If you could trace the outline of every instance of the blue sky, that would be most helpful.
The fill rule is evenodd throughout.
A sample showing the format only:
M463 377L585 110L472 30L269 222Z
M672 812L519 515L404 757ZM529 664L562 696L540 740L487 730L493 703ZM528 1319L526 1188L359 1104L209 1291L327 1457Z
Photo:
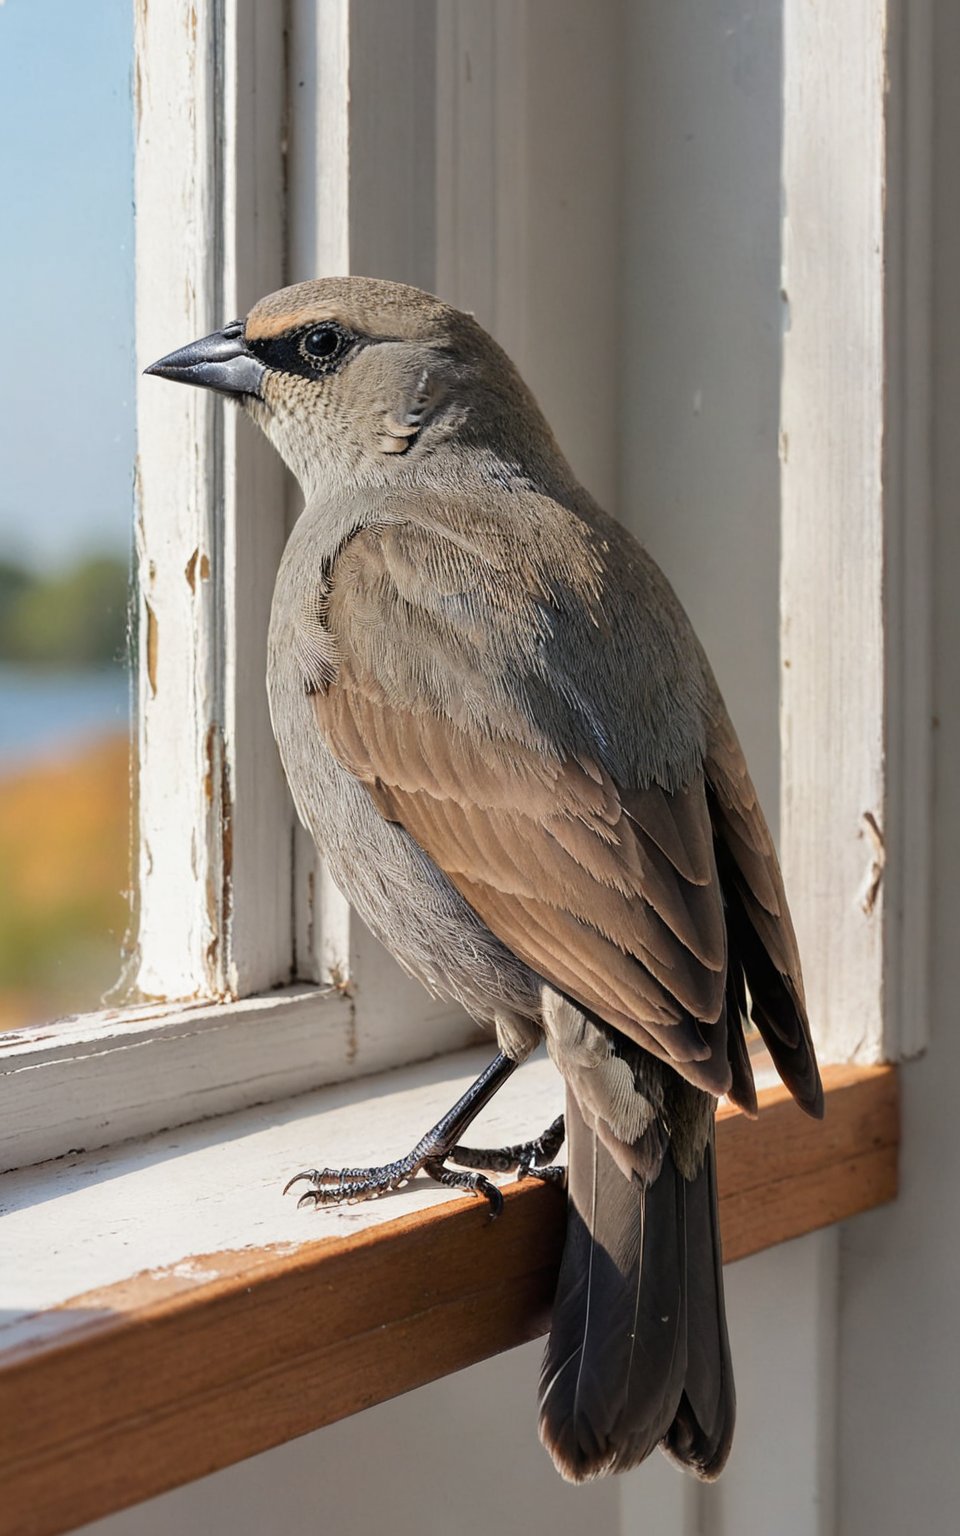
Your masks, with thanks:
M50 567L66 564L82 552L107 549L127 553L131 521L134 438L133 282L132 0L0 0L0 287L4 310L0 373L0 555Z

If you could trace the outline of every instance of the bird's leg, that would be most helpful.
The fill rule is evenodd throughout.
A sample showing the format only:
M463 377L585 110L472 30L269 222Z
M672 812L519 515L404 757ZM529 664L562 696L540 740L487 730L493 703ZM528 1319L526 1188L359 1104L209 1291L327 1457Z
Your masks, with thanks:
M539 1137L530 1141L496 1149L477 1149L454 1144L447 1155L449 1160L465 1168L497 1172L517 1171L519 1180L530 1175L551 1182L563 1183L566 1171L560 1167L549 1166L565 1140L565 1121L561 1113Z
M402 1187L416 1174L421 1171L445 1186L468 1189L488 1199L493 1214L499 1214L503 1201L498 1189L480 1173L459 1173L445 1168L444 1164L458 1138L514 1071L518 1063L500 1052L454 1105L406 1156L390 1164L368 1168L322 1169L305 1170L292 1178L285 1187L284 1193L301 1180L311 1186L299 1197L298 1204L336 1205L374 1198Z

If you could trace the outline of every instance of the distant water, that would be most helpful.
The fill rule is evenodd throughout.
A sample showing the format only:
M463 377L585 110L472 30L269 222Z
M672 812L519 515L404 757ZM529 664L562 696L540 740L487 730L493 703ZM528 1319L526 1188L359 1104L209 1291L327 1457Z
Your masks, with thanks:
M107 734L127 732L130 706L128 675L118 667L94 671L63 672L34 669L0 663L0 770L5 770L39 756L50 757Z

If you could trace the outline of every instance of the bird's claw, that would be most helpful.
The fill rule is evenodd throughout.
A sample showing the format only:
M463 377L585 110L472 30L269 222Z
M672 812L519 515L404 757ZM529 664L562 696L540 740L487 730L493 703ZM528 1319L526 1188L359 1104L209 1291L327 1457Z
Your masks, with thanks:
M498 1215L504 1206L502 1196L495 1185L481 1174L466 1173L446 1168L441 1154L416 1158L412 1155L384 1167L305 1170L292 1177L284 1187L284 1194L301 1181L313 1186L299 1195L297 1208L310 1205L315 1208L351 1204L373 1199L403 1188L416 1173L422 1172L442 1186L471 1192L488 1200L492 1216Z
M289 1179L282 1192L284 1196L289 1192L291 1188L299 1182L304 1181L316 1184L320 1182L321 1174L319 1170L314 1169L312 1170L303 1170ZM298 1201L298 1205L302 1203L305 1197L302 1195Z
M402 1188L419 1169L420 1163L411 1157L381 1167L333 1169L329 1168L306 1170L292 1177L284 1188L284 1195L299 1182L304 1181L313 1186L298 1197L298 1208L309 1203L315 1207L357 1203Z
M336 1205L374 1198L402 1187L420 1171L445 1187L469 1191L487 1201L493 1218L503 1209L503 1198L498 1188L481 1172L467 1172L446 1167L448 1159L460 1162L457 1136L467 1127L480 1108L515 1069L517 1063L500 1051L465 1093L404 1158L380 1167L306 1170L294 1175L286 1184L284 1194L301 1181L311 1186L298 1197L298 1205ZM539 1165L548 1162L563 1138L563 1120L561 1116L541 1139L507 1150L513 1154L512 1168L520 1161ZM471 1166L491 1172L491 1165L476 1161Z

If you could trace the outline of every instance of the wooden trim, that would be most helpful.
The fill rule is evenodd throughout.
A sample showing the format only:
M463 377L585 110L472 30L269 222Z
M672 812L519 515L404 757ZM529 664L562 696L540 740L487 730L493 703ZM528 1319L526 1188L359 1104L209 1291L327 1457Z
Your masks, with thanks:
M467 1018L452 1023L449 1004L423 997L416 1031L407 1030L378 992L379 1016L366 1020L361 1039L351 1000L333 989L298 985L233 1002L198 1005L138 1005L7 1033L0 1050L0 1171L25 1167L79 1150L90 1151L180 1125L443 1054L477 1038L476 1025Z
M274 742L266 697L267 636L275 575L286 541L286 472L280 458L242 410L221 405L219 503L213 514L218 543L211 553L210 576L219 598L214 642L219 649L218 704L222 729L221 864L220 963L223 989L231 997L247 997L295 978L292 906L294 811ZM222 227L218 326L244 315L262 295L282 286L285 278L285 191L284 148L287 88L283 7L256 5L253 0L219 0L215 8L221 54L214 57L220 157L219 216ZM144 807L147 825L153 816L153 805Z
M458 1199L340 1240L322 1240L289 1248L252 1249L210 1256L211 1280L196 1279L205 1259L79 1296L51 1315L51 1343L8 1348L0 1358L0 1536L50 1536L183 1484L535 1337L545 1330L563 1233L564 1203L559 1190L530 1182L507 1189L504 1216L494 1224L472 1199ZM893 1199L897 1190L898 1090L895 1068L830 1068L824 1125L803 1118L781 1087L764 1091L757 1124L724 1108L718 1130L722 1220L726 1260L732 1261Z
M433 290L436 262L434 173L436 40L434 0L399 6L392 0L325 0L291 0L289 7L287 112L284 130L286 145L286 281L295 282L339 272L400 280ZM418 1055L428 1016L445 1019L464 1041L475 1037L473 1023L450 1003L431 1003L425 1015L423 990L355 919L303 827L294 831L294 887L295 973L298 978L340 988L350 1007L355 1056L363 1057L369 1040L379 1040L384 1017L411 1057ZM303 509L300 489L289 476L287 514L291 524ZM276 562L264 567L272 591Z
M928 1011L932 741L930 423L932 39L931 0L857 0L831 7L791 0L784 7L783 364L781 397L782 859L808 985L808 1004L821 1060L869 1062L917 1054L926 1043Z
M217 996L225 991L223 928L223 791L226 779L220 701L218 511L222 490L222 405L202 391L166 387L138 390L136 520L140 654L138 664L138 796L141 820L138 853L139 936L133 966L139 995L157 1000ZM138 368L223 323L220 124L215 73L222 38L218 0L174 0L164 7L138 4L135 13L136 344Z
M885 868L887 793L884 754L885 695L884 486L882 467L887 386L884 323L885 266L886 0L861 0L825 11L807 0L792 0L784 9L784 76L783 365L781 399L781 844L783 868L807 978L809 1008L821 1059L873 1061L883 1059L883 932L891 875Z

